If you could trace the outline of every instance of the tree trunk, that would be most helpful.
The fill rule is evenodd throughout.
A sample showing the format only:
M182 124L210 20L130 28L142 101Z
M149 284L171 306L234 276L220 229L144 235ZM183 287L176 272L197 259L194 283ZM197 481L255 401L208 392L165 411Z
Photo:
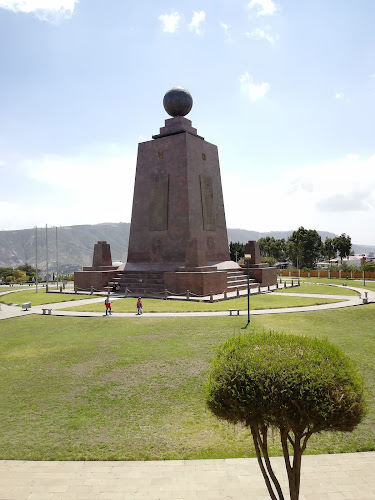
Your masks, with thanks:
M296 470L291 466L288 445L288 437L292 445L295 454L296 443L297 439L295 435L295 443L289 436L289 430L286 426L282 428L280 428L281 441L284 458L287 472L289 486L290 496L291 500L299 500L299 489L300 488L296 489L296 480L295 476ZM298 469L298 473L300 474L300 466ZM299 477L297 483L299 487ZM297 466L298 458L296 464ZM300 458L299 463L300 465Z
M272 500L278 500L273 490L271 479L275 487L279 496L279 500L285 500L279 483L272 469L268 454L267 435L267 428L265 427L262 429L263 433L263 442L260 434L259 427L255 425L250 425L252 435L257 458L258 462L260 468L267 487L269 493ZM268 475L264 466L261 454L261 450L262 450L265 460L268 472Z

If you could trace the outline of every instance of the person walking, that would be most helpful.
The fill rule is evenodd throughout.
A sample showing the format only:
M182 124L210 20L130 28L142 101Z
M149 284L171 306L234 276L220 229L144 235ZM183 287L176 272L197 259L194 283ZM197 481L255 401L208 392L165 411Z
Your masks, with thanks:
M106 314L104 315L110 315L112 314L111 309L111 304L109 296L107 296L105 300Z
M139 297L137 301L137 315L141 315L143 313L142 302L141 297Z

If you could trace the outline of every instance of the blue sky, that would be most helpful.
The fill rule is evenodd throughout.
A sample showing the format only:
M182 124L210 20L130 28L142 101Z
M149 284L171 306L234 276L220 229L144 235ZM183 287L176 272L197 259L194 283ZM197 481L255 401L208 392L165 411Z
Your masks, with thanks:
M152 138L168 118L161 103L165 92L175 85L186 87L193 94L194 106L188 117L206 140L219 147L227 226L262 231L295 229L302 225L307 228L350 234L354 243L375 244L375 151L374 128L375 104L375 1L315 0L210 0L183 1L67 0L0 0L0 229L16 229L46 225L67 225L106 222L130 222L137 149L138 143Z

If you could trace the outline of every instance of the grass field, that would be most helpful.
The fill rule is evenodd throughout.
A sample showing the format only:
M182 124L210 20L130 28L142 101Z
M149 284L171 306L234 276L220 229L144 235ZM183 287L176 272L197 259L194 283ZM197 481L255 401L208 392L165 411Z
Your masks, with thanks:
M211 303L207 302L183 301L154 299L146 298L142 299L143 308L144 312L174 312L227 311L231 308L235 308L243 310L247 310L247 296L225 301ZM282 296L277 296L272 294L267 294L255 295L250 298L250 306L252 310L281 308L288 307L298 307L338 302L340 300L334 299L306 298L302 297ZM136 312L136 298L127 298L112 301L112 312ZM104 309L104 297L103 302L99 302L78 306L74 306L62 309L65 310L95 312L102 312Z
M57 293L46 293L45 290L41 290L36 293L34 288L34 290L30 290L15 292L0 296L0 302L6 304L21 304L25 302L31 302L32 306L62 302L74 301L84 299L91 299L98 296L84 295L80 295Z
M331 278L333 279L325 278L317 278L311 277L313 278L300 278L301 284L302 282L309 283L313 283L332 284L343 285L345 282L348 287L352 286L358 288L367 288L370 290L375 291L375 280L366 280L364 285L363 280L355 279L351 279L345 280L347 279ZM283 281L285 278L288 282L289 278L287 277L282 277Z
M0 372L2 382L0 386L0 459L44 460L177 459L237 457L254 456L252 442L246 429L231 426L214 418L205 406L204 388L210 363L219 345L232 335L238 334L245 322L243 317L175 318L81 318L28 316L1 321L0 346ZM307 449L309 453L351 452L375 449L375 376L374 372L375 350L375 304L344 309L307 313L271 315L251 318L253 325L289 332L328 338L350 355L365 378L369 411L365 421L352 434L336 434L324 433L311 439ZM271 446L273 454L280 454L277 437Z
M354 296L358 296L358 293L350 288L333 286L327 286L327 284L315 284L311 282L305 282L307 283L301 281L301 285L297 287L283 288L276 291L289 294L298 293L318 294L331 295L339 295Z

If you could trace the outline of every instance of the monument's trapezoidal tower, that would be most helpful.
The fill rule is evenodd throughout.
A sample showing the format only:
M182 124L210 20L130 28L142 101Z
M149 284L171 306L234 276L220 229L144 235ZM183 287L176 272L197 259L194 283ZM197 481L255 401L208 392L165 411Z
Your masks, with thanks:
M164 106L167 112L174 117L166 120L158 135L153 136L153 140L139 144L127 262L124 271L152 271L182 273L207 272L211 273L237 266L230 261L219 162L217 147L204 140L192 126L191 121L184 117L192 108L192 99L188 91L176 86L164 96ZM166 279L171 285L171 275ZM186 282L186 276L180 279Z
M127 262L125 266L112 266L110 248L106 241L99 241L95 246L92 266L75 273L75 286L79 289L115 290L134 295L166 296L170 293L204 296L229 292L237 292L248 287L246 272L237 263L230 261L218 153L216 146L205 141L185 116L191 110L193 101L189 92L181 87L175 87L164 95L164 108L172 118L166 120L158 135L153 136L153 140L139 144ZM252 286L277 283L276 269L260 263L259 249L256 242L248 242L246 252L252 255L250 274Z

